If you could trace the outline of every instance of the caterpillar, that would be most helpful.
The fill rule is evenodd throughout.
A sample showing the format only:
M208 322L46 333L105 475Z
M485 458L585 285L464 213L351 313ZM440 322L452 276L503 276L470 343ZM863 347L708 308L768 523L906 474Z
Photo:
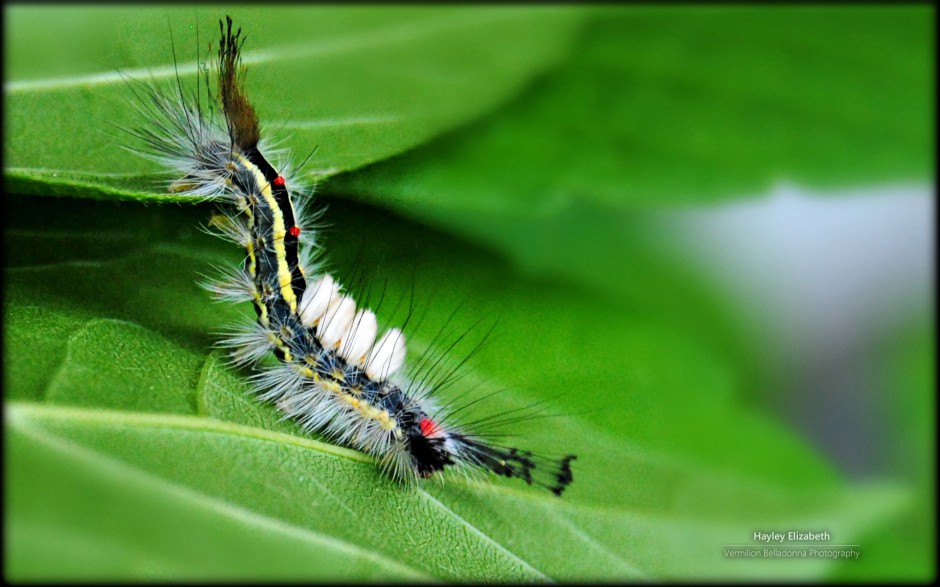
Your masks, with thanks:
M309 190L282 150L274 149L262 138L259 119L244 90L245 69L240 59L245 38L229 16L219 22L216 95L206 72L206 101L199 90L185 92L178 76L174 90L161 90L154 82L137 86L135 106L145 123L128 130L138 144L128 149L161 164L175 176L167 190L216 202L220 205L206 229L241 246L245 251L244 265L224 272L220 279L204 285L219 299L253 304L257 320L230 334L218 344L229 349L230 360L236 367L255 369L249 380L258 397L300 424L304 431L320 433L333 441L372 455L387 475L400 481L432 477L448 468L469 472L480 469L540 486L559 496L572 481L571 454L555 460L493 442L448 421L454 411L438 407L425 391L414 393L401 372L406 358L406 340L400 328L390 328L379 337L376 315L368 308L360 308L331 275L318 272L312 220L304 205L295 207L292 195L301 200ZM273 352L276 361L264 360Z

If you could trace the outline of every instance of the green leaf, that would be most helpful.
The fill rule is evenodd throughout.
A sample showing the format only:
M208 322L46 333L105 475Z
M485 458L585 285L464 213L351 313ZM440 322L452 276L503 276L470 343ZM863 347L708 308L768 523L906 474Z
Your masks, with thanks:
M566 8L466 7L350 8L281 6L260 8L236 7L227 11L248 33L243 61L249 66L248 90L266 129L288 139L287 146L303 156L317 149L308 172L321 177L351 170L411 148L444 131L486 113L519 91L531 78L560 59L580 19L579 11ZM5 103L5 171L8 189L24 193L146 198L169 200L147 175L158 171L155 165L120 148L129 138L118 129L140 126L139 113L131 106L132 92L120 74L142 81L152 77L172 90L176 72L186 87L196 87L198 53L202 59L225 11L172 7L14 7L7 11Z
M755 529L825 528L841 543L874 531L909 508L910 494L897 485L846 486L810 448L780 425L739 405L735 370L709 349L654 319L637 320L636 307L563 283L525 277L483 250L365 206L331 202L324 242L336 270L366 304L376 305L382 322L400 325L412 290L417 294L419 325L408 330L411 366L442 331L445 342L470 330L470 347L458 347L444 364L457 364L483 333L470 328L481 318L501 320L457 387L442 392L442 400L480 398L507 389L467 409L470 419L548 400L554 416L508 426L518 444L546 454L576 453L574 482L562 499L503 479L472 481L457 477L403 486L384 478L370 458L306 435L246 394L246 374L223 365L209 334L236 320L251 320L249 308L214 303L191 283L213 263L239 262L239 251L191 229L209 210L160 207L142 211L139 205L19 198L9 217L15 263L5 269L6 450L8 575L15 579L183 579L206 578L540 580L715 577L821 578L851 561L743 561L723 557L721 545L751 542ZM47 242L70 243L61 263L50 259ZM123 240L124 246L103 252L92 243ZM355 285L364 269L372 286Z
M129 577L211 579L355 579L422 578L421 574L355 546L214 497L113 458L123 448L137 450L136 458L151 459L157 456L191 463L205 471L226 466L224 462L201 462L197 459L218 459L220 455L186 446L186 433L173 433L172 425L182 419L166 416L159 418L160 429L147 428L145 418L81 410L43 411L8 405L5 422L7 470L15 475L8 487L8 504L14 513L6 529L14 539L8 546L8 577L58 579L116 579ZM238 429L212 435L212 431L226 428L207 421L193 423L207 435L227 437L231 451L240 450ZM91 442L72 439L69 434L90 435L100 442L113 442L104 451L95 451ZM136 446L136 435L150 436ZM211 444L207 438L199 445L208 449ZM258 479L246 478L246 482L256 486ZM241 470L247 478L252 469ZM239 480L227 474L229 482Z
M628 221L631 212L718 201L759 194L778 181L830 186L928 178L933 168L933 9L926 7L729 7L609 8L593 16L567 61L495 115L395 159L330 179L327 189L396 210L496 247L525 265L577 267L577 263L555 263L556 256L614 261L634 244L613 227Z

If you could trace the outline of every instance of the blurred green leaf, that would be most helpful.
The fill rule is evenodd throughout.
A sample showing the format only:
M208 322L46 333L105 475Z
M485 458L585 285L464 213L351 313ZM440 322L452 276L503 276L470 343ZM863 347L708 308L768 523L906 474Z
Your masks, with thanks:
M308 171L321 177L347 171L407 150L446 130L489 111L520 90L529 79L561 58L580 19L580 11L571 8L457 7L278 7L234 7L227 12L248 32L244 60L249 67L248 90L266 130L288 139L288 146L303 157L319 146ZM6 11L5 169L7 188L23 193L64 194L75 196L154 197L159 189L148 175L160 170L154 165L118 147L129 139L118 129L140 126L139 114L131 107L132 93L118 72L135 79L153 78L172 89L177 71L184 85L196 87L196 53L205 56L207 43L217 35L218 21L227 11L176 7L13 7ZM172 39L178 65L174 69Z
M632 282L618 270L600 271L597 267L616 262L634 246L632 212L760 194L777 181L831 186L890 180L925 179L933 171L933 13L929 7L724 7L606 8L589 22L568 60L495 115L403 155L360 171L331 178L325 189L360 198L472 237L541 272L593 280L605 290L629 291ZM594 264L587 271L571 258Z
M929 309L923 307L924 313L915 310L924 305L921 301L912 302L906 309L913 314L910 319L891 326L878 350L883 388L891 391L879 399L874 408L886 414L887 424L886 439L879 444L883 449L881 468L904 482L912 491L913 506L903 515L863 538L872 553L858 564L838 569L834 579L847 581L883 578L895 580L928 582L936 575L936 535L929 521L936 517L936 444L930 441L936 434L936 351L935 328L923 319Z

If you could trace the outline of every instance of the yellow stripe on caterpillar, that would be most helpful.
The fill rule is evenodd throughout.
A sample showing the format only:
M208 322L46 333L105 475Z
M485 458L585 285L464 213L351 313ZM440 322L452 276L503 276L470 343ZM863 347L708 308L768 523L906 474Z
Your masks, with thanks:
M260 169L243 155L239 153L234 153L233 157L242 170L252 175L256 185L260 187L260 195L272 217L272 230L273 240L268 245L274 249L277 266L277 275L282 297L288 304L292 312L297 310L297 300L292 287L292 279L291 269L287 260L287 254L283 239L287 233L283 214L275 198L270 184Z

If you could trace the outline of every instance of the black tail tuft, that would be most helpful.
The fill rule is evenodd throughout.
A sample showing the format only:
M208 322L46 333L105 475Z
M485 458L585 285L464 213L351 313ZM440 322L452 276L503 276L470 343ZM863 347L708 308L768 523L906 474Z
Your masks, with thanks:
M495 446L462 436L455 435L451 438L461 446L464 458L472 464L485 468L501 476L521 478L529 485L535 484L544 487L557 496L561 495L574 478L569 464L576 459L576 455L568 455L559 460L539 456L527 451L521 451L516 448Z

